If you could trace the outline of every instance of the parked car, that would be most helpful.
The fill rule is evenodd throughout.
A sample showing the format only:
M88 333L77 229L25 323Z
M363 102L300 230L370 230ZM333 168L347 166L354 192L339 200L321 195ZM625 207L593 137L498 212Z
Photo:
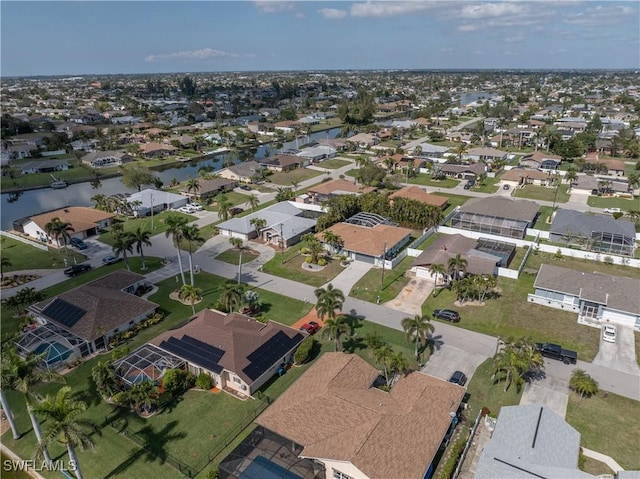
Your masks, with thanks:
M455 371L450 378L448 382L462 386L466 385L467 380L466 376L463 372L459 371Z
M475 184L475 181L471 180L468 180L465 184L463 188L466 190L468 190L472 188Z
M503 190L508 190L510 189L510 185L508 184L504 184L503 186Z
M102 262L104 265L108 265L112 264L117 263L123 260L122 258L111 255L109 255L102 258Z
M88 246L85 242L78 238L72 237L71 237L69 243L77 249L80 250L85 250L89 247Z
M616 340L617 330L616 326L607 324L603 326L602 331L602 340L608 342L615 343Z
M318 323L313 321L308 322L310 323L305 323L304 325L300 327L300 331L304 331L311 335L315 334L319 329L320 327Z
M84 272L89 271L92 269L90 264L79 264L71 266L71 267L64 270L64 274L71 277L75 276Z
M238 187L243 190L250 191L252 188L248 185L244 184L240 184Z
M240 207L234 207L230 209L230 212L233 217L234 216L243 212L244 212L244 209Z
M197 203L191 203L190 206L196 211L203 211L204 207Z
M444 309L436 309L433 313L433 317L437 319L441 319L452 322L459 322L461 318L458 312L452 310Z
M196 210L190 205L185 205L179 208L178 207L178 211L183 213L190 214L195 212Z
M566 364L576 364L577 360L577 353L573 351L564 349L560 345L548 343L536 343L536 348L542 355L542 356L563 361Z
M609 207L611 208L606 208L604 209L604 213L612 214L621 212L621 209L616 207Z

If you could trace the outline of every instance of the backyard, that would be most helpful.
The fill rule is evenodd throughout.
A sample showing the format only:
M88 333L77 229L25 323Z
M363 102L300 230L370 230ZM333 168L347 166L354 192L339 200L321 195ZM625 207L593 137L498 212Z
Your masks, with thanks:
M372 268L354 285L349 294L350 296L370 302L377 302L378 296L381 303L389 301L395 298L409 281L409 278L405 276L406 271L410 268L414 258L407 256L393 269L384 271L384 281L382 280L383 272L382 268Z
M41 250L37 248L8 237L3 236L0 241L1 242L2 256L10 261L11 265L3 268L3 273L9 273L13 271L17 271L35 269L60 269L65 267L63 259L67 258L69 264L73 264L74 259L79 263L85 261L86 257L73 247L69 246L66 251L63 247L59 250L51 248L47 251Z
M123 221L124 229L125 232L130 232L134 231L139 227L151 233L151 236L163 233L167 230L166 220L168 216L178 217L182 217L192 221L196 219L194 216L175 211L164 211L164 212L147 217L141 218L128 218ZM105 232L100 235L97 239L105 244L112 245L115 243L109 227Z
M321 271L314 272L305 270L301 267L306 257L300 253L300 249L305 246L303 242L296 245L288 248L284 253L284 262L281 253L276 254L276 256L263 265L263 272L271 274L316 287L318 287L330 281L344 270L340 265L340 260L335 258L325 257L327 264Z
M590 195L587 200L587 204L592 207L601 208L613 208L615 207L620 208L623 212L633 210L637 211L640 210L640 197L627 198L617 197L606 197Z
M567 192L568 185L560 185L556 188L531 185L527 185L522 188L516 188L512 194L512 196L519 198L523 198L535 200L552 202L559 203L564 203L568 202L570 196Z
M289 171L276 173L271 176L267 177L267 180L277 185L292 185L294 181L299 183L301 182L317 176L322 175L321 171L314 170L306 168L297 168Z

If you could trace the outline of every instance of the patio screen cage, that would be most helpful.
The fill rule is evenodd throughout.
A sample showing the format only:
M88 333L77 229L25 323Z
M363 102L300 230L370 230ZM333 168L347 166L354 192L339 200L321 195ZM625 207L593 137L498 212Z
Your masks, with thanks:
M451 220L451 227L483 233L518 239L524 239L528 225L527 221L503 218L468 212L459 211L454 214Z
M54 370L62 368L69 362L79 356L84 356L89 354L89 346L87 341L64 329L52 323L45 323L32 329L28 329L16 343L19 353L24 356L31 354L42 355L42 361L41 366L48 370Z
M151 344L145 344L127 356L114 363L114 369L116 373L124 382L128 387L141 382L148 381L158 385L167 370L183 368L186 363L184 360L161 349Z
M616 233L604 232L592 232L591 237L591 250L595 252L617 254L628 256L633 256L635 243L635 238Z
M360 212L345 220L345 223L353 224L366 227L372 228L379 224L395 226L398 226L398 223L395 223L384 217L374 213Z

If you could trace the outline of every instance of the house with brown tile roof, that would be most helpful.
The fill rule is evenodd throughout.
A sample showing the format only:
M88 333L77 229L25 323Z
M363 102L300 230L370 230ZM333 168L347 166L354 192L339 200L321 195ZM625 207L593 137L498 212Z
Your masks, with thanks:
M199 179L199 189L196 191L190 191L185 188L180 189L180 194L188 197L197 199L213 197L223 192L230 191L238 186L238 181L224 178L214 178L206 180Z
M110 338L116 334L126 330L154 313L158 305L139 297L135 293L139 286L146 283L145 276L122 269L59 295L31 305L28 309L41 324L52 323L80 339L78 343L82 357L105 348Z
M600 159L598 154L596 151L595 155L587 155L585 162L586 164L595 165L603 165L606 170L602 173L612 176L616 176L620 177L625 176L625 164L623 161L614 159Z
M258 162L261 166L269 170L277 172L288 171L301 167L306 166L310 161L299 156L291 155L276 155L276 156L265 158L261 158Z
M165 157L174 154L179 149L171 145L156 143L151 143L146 143L140 144L140 152L143 157L148 158L161 157Z
M350 181L338 179L334 179L311 186L307 193L308 202L315 204L320 204L333 196L349 194L350 195L362 195L376 190L377 188L356 183L355 181Z
M500 176L500 185L508 185L512 187L521 187L529 184L541 186L551 186L554 179L548 172L544 172L536 169L524 168L514 168L507 171Z
M341 353L325 353L255 421L259 425L302 446L299 457L313 459L324 464L328 477L344 477L378 479L389 478L420 479L425 478L466 392L464 388L419 372L412 372L400 378L388 393L372 386L380 372L358 356Z
M559 156L555 155L539 150L537 150L522 157L519 162L520 166L531 168L550 169L556 169L563 159Z
M88 207L74 207L70 206L68 207L29 217L14 222L14 227L20 232L43 242L50 243L56 241L48 235L45 229L47 224L51 222L54 218L58 218L63 222L69 223L73 229L70 236L82 239L95 235L102 229L108 227L112 222L116 215ZM61 242L58 246L62 246Z
M393 204L393 199L400 197L418 201L428 205L437 207L444 210L448 205L448 198L434 194L427 193L424 189L418 186L407 186L389 195L390 204Z
M239 313L226 314L216 310L205 309L193 317L183 326L166 332L153 339L150 343L167 352L185 360L190 371L196 375L203 373L210 375L216 387L233 391L237 395L250 396L282 369L281 374L293 363L293 354L307 334L273 321L263 323Z

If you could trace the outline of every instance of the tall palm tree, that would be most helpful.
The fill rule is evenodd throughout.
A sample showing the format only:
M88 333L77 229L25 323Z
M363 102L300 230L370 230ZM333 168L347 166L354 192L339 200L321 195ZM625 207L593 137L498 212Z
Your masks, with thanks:
M228 200L227 196L223 194L219 194L216 198L217 208L218 206L218 212L219 218L223 221L227 221L231 215L231 208L233 207L232 203Z
M267 220L263 218L251 218L250 223L254 228L257 234L258 239L260 236L260 231L264 228L265 228L267 224Z
M132 232L130 234L134 244L136 251L140 254L142 263L142 270L146 270L145 258L143 251L143 246L151 246L152 244L150 240L150 232L144 229L139 225L138 228Z
M391 370L394 374L394 379L399 374L404 374L409 371L409 362L405 355L401 352L397 352L392 355L390 363L391 367Z
M230 244L239 251L238 268L238 274L237 283L239 284L241 283L242 265L242 259L244 248L244 241L240 238L235 237L231 237L229 240Z
M419 344L426 345L426 341L429 334L435 330L434 326L427 315L415 315L413 318L409 317L402 319L401 324L407 336L407 340L415 342L415 348L414 352L417 360L419 360Z
M129 232L120 236L116 238L112 246L112 250L115 256L122 255L128 270L130 271L130 265L128 259L127 253L133 254L134 243L135 241Z
M108 198L106 195L102 194L97 194L92 197L91 198L90 200L95 202L95 208L101 210L106 211L108 207Z
M449 259L448 264L448 270L454 280L458 280L461 272L466 272L466 270L468 263L467 259L462 258L460 252L454 257Z
M220 297L220 301L223 306L231 313L236 308L239 310L242 304L244 292L244 286L240 284L230 283L226 283L224 287Z
M258 206L259 206L260 202L258 198L255 194L251 194L249 197L249 198L248 202L253 212L254 211L255 211Z
M334 320L336 317L336 312L341 310L343 306L345 298L344 294L340 289L334 288L331 283L325 288L317 288L314 292L317 299L316 306L316 311L320 319L322 320L326 317L330 320Z
M56 240L56 244L60 247L60 241L62 238L64 244L65 252L67 251L67 244L70 239L70 233L75 231L71 224L67 222L63 222L59 217L54 217L49 223L45 224L44 231L50 236Z
M385 378L386 384L389 385L389 370L391 369L394 353L392 348L388 343L384 343L374 350L374 358L379 364L383 366L383 370Z
M201 234L198 226L194 224L192 225L187 225L183 226L182 233L182 237L187 241L188 245L188 252L190 276L190 282L193 287L194 283L194 273L192 257L193 251L193 247L201 244L205 241Z
M0 362L0 370L1 374L0 379L0 403L11 428L14 439L19 439L21 435L18 429L9 404L5 394L5 390L13 388L15 378L12 360L12 354L15 354L15 350L5 345L2 350L2 359Z
M84 479L75 450L78 446L82 449L94 449L94 444L90 436L92 432L99 433L99 428L94 422L81 416L87 408L86 403L82 401L74 401L71 396L71 387L65 386L60 389L55 397L46 396L35 409L35 412L45 418L45 433L44 442L39 445L37 456L45 455L46 447L55 441L62 444L66 445L70 460L74 463L75 467L74 471L77 479Z
M349 332L349 326L344 320L344 316L340 316L336 318L327 319L324 323L322 330L322 337L334 341L334 351L337 352L341 349L341 337Z
M12 266L12 264L8 257L2 257L0 260L0 280L4 279L4 274L5 268L8 268Z
M34 385L41 382L65 382L64 377L57 373L49 371L43 371L37 367L42 360L42 356L31 355L25 358L21 358L18 354L14 352L9 355L12 373L12 381L11 388L23 394L27 408L37 440L38 444L42 449L42 453L47 463L51 463L51 458L48 452L46 445L43 441L43 437L39 422L35 413L31 399L31 390Z
M577 172L574 167L569 167L564 177L564 179L568 182L569 186L569 190L571 190L574 181L576 181L578 177Z
M132 386L128 393L128 399L133 409L140 413L146 410L152 409L158 403L157 390L154 384L150 381L143 381Z
M114 223L110 226L110 232L112 239L116 239L124 234L124 222L119 221Z
M111 397L118 392L118 378L112 364L106 361L100 361L92 368L92 378L96 386L96 388L103 398Z
M195 196L197 197L197 194L200 189L200 183L198 179L196 178L191 178L187 180L186 185L186 190L191 193Z
M438 281L438 276L439 274L442 278L444 284L445 273L446 274L447 273L447 269L444 265L439 263L435 263L430 266L429 269L430 272L432 277L435 276L435 284L437 287Z
M164 234L167 238L171 236L177 252L178 261L182 283L186 284L185 276L184 274L181 255L180 243L183 238L184 226L187 226L188 221L185 217L171 215L165 219L165 224L167 225L167 229Z
M186 284L181 287L179 294L179 298L183 301L187 300L191 304L193 316L196 314L195 306L195 302L201 299L202 295L202 290L192 285Z

